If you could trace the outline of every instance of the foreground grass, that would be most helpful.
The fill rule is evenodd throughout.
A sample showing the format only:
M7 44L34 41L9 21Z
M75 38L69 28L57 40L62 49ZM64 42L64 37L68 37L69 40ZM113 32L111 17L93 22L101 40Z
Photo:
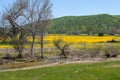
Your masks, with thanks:
M106 62L96 63L92 63L76 64L72 64L62 65L51 67L42 68L38 69L34 69L22 71L22 70L10 72L0 72L0 80L119 80L120 78L120 61L113 61L111 62Z

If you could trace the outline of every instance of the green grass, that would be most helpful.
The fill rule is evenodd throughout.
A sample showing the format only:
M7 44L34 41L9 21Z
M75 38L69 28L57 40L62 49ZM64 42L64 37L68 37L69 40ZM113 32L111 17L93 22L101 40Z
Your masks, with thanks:
M19 70L21 71L5 72L0 72L0 80L119 80L120 78L120 61L111 61L113 62L109 62L93 63L77 64L72 64L62 65L51 67L42 68L38 69L24 70L25 71Z

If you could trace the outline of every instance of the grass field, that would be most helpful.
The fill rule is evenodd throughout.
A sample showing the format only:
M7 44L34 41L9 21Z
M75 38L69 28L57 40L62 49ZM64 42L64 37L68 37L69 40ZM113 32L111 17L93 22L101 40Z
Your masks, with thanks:
M110 62L104 62L94 63L90 63L74 64L60 65L52 67L41 68L37 69L26 70L22 71L23 70L18 71L6 72L0 72L0 80L119 80L120 78L120 61L112 61Z
M78 46L78 43L87 43L88 45L92 43L102 43L113 40L113 39L117 41L120 41L120 36L106 36L108 35L104 36L91 36L83 35L79 36L69 35L47 35L46 37L45 35L44 41L45 45L44 43L45 47L53 47L53 40L56 39L61 39L66 43L70 43L75 46ZM0 44L0 48L12 48L12 46L11 45L3 44L1 46ZM39 42L40 40L41 39L37 36L35 40L35 42ZM31 41L32 38L30 37L28 37L28 41ZM35 47L39 47L41 45L37 44L36 43ZM27 46L25 47L30 47L28 46Z

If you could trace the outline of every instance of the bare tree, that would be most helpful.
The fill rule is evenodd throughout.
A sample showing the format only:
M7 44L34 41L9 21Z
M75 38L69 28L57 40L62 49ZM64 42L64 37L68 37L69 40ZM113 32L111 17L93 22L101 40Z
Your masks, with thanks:
M64 56L64 58L67 58L67 55L70 44L64 43L63 40L59 39L58 40L54 40L53 42L55 47L59 50L60 50L60 54Z
M43 58L43 46L44 42L43 42L45 30L48 25L49 21L51 17L51 5L50 0L29 0L28 4L28 8L26 9L25 16L27 19L31 28L31 32L30 30L32 36L31 51L31 55L34 60L34 52L33 54L34 50L33 52L34 48L33 50L35 41L36 32L40 32L40 38L41 42L40 40L41 46L41 58Z
M43 56L44 50L43 52L44 45L43 47L44 43L44 34L47 26L48 26L51 16L51 6L52 6L50 2L50 0L34 0L33 5L33 7L35 3L36 6L34 7L35 13L34 11L35 19L36 23L35 21L38 30L40 33L40 39L41 47L40 45L41 49L41 58L43 58Z
M9 33L10 38L11 36L11 41L15 50L18 51L19 54L18 55L19 58L23 57L22 56L22 52L24 48L24 43L26 42L24 42L26 38L25 32L23 28L23 26L24 25L20 25L20 20L23 21L21 20L23 17L22 18L24 10L27 6L28 0L16 0L16 1L12 6L12 7L8 9L6 7L6 11L3 16L4 19L9 22L12 27L11 28L10 32ZM25 23L25 19L22 23L23 24Z
M51 18L52 9L51 11L52 3L51 5L50 0L43 0L42 3L42 7L41 5L38 9L39 14L38 17L39 15L38 19L39 17L38 24L39 22L38 26L39 26L40 37L41 51L41 58L42 58L45 56L43 55L44 53L43 49L44 51L44 37L46 29L46 28L48 25Z
M36 17L38 13L36 13L36 10L38 3L37 4L38 0L28 0L29 2L28 3L28 7L27 7L25 12L24 15L26 19L27 20L30 27L29 32L30 32L32 37L31 48L31 56L34 61L34 50L33 52L34 48L35 40L36 34L37 30L36 32L37 28L36 30L36 24L37 18Z

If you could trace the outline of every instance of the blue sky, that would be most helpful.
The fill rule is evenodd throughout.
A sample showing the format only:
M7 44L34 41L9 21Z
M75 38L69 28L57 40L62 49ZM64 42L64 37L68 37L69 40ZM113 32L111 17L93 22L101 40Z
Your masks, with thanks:
M69 16L78 16L87 15L102 14L107 14L116 15L120 15L120 0L51 0L51 1L53 5L52 9L53 11L53 17ZM0 6L0 11L3 11L3 6L10 7L8 6L16 0L0 0L1 1Z

